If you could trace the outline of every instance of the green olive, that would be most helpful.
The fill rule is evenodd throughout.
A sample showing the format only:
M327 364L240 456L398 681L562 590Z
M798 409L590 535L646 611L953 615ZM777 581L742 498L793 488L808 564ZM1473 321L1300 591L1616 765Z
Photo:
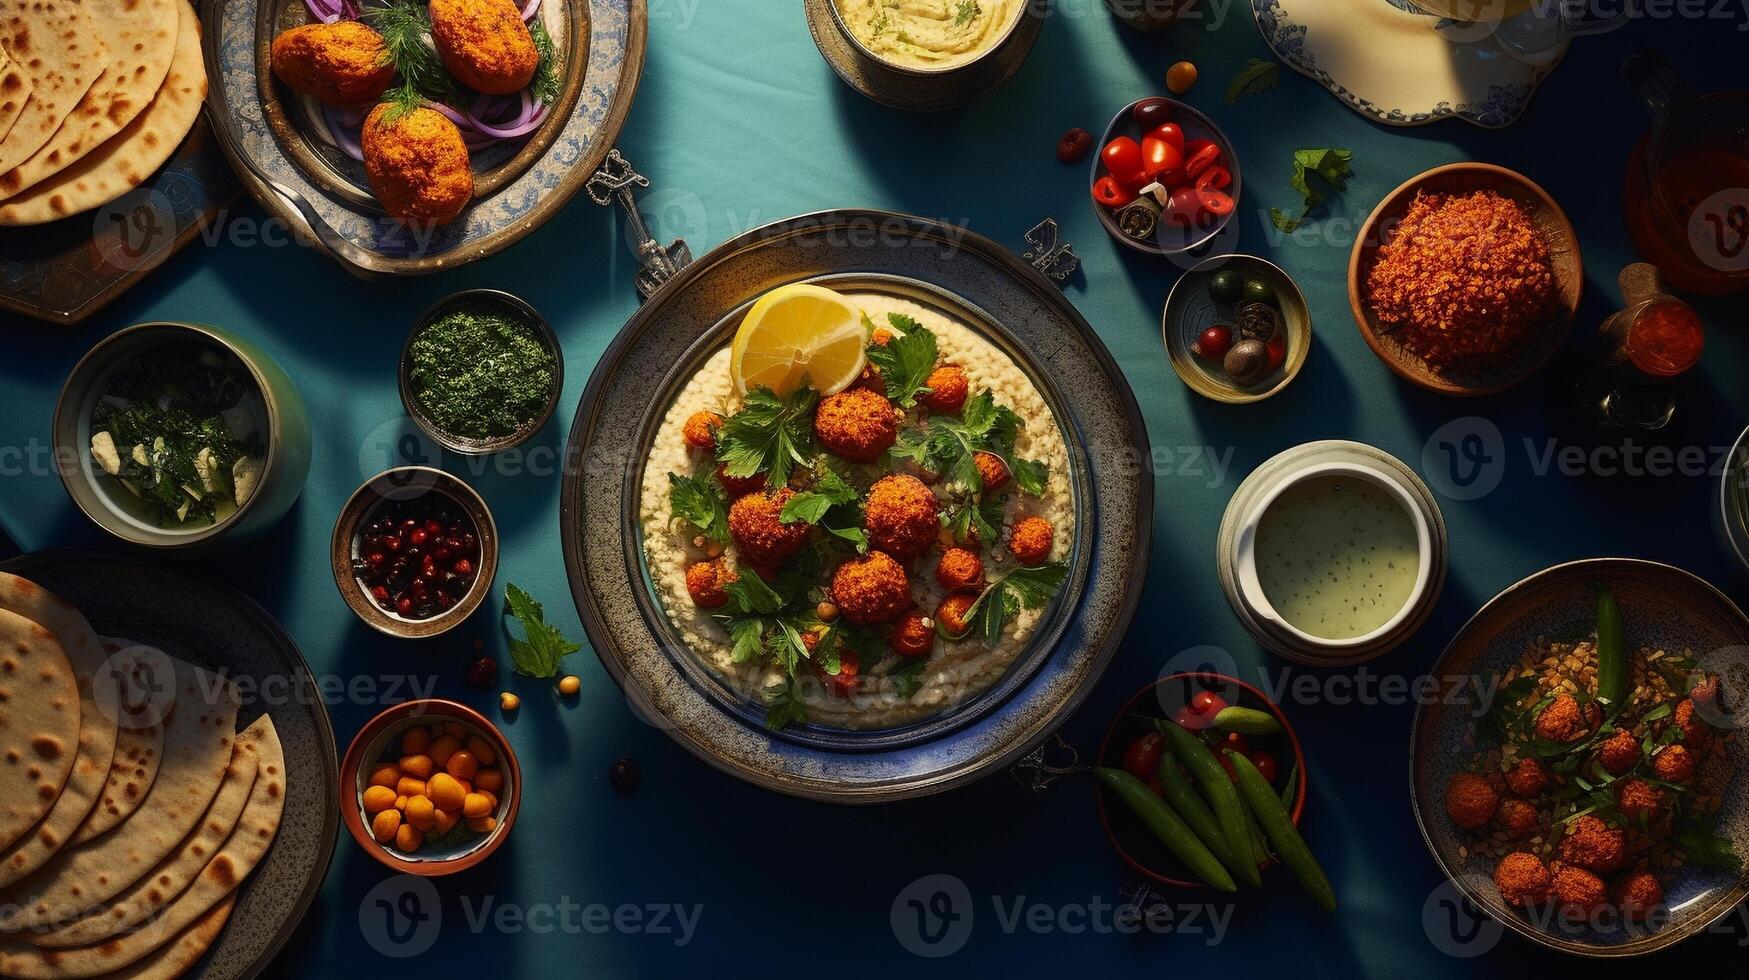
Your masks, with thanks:
M1211 295L1219 301L1230 302L1239 297L1243 289L1244 284L1239 274L1231 270L1224 270L1214 274L1210 281L1209 288Z
M1268 303L1274 303L1276 298L1275 290L1269 283L1263 280L1254 278L1246 278L1243 284L1243 292L1246 299L1252 301Z

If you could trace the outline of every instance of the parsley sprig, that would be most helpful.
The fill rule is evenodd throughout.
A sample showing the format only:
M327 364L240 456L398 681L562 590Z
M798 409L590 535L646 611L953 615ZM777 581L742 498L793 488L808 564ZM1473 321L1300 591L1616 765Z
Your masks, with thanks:
M1044 462L1022 459L1014 455L1014 444L1025 423L1011 408L996 404L989 389L982 389L967 399L958 418L933 414L925 430L909 429L902 433L892 452L895 457L909 460L929 471L941 474L971 497L982 493L983 483L974 460L978 451L990 452L1002 460L1018 488L1030 496L1041 496L1049 470Z
M800 480L801 489L786 502L779 516L782 523L804 522L820 527L835 539L848 543L859 553L866 553L869 546L867 535L861 526L863 522L863 492L853 485L830 461L828 457L821 455L816 458L806 476Z
M727 520L729 501L726 493L719 483L709 475L689 476L669 472L671 512L686 521L700 533L720 544L727 544L730 539Z
M909 409L915 405L919 396L930 391L926 384L938 356L938 342L934 335L911 317L897 313L888 313L888 320L894 334L885 344L870 343L867 353L868 359L879 370L889 400L902 408Z
M1321 148L1317 149L1299 149L1294 152L1293 169L1289 184L1302 196L1303 206L1296 217L1276 208L1271 208L1271 221L1281 232L1292 233L1306 221L1312 210L1324 200L1325 193L1309 184L1309 175L1315 174L1332 187L1339 191L1344 189L1352 172L1351 163L1354 155L1351 150L1339 148Z
M780 397L767 388L758 388L749 393L744 407L726 420L718 432L716 458L730 477L745 478L766 471L768 487L777 488L785 485L794 466L807 464L813 454L812 414L818 399L817 393L806 387Z
M993 645L1000 641L1003 627L1008 619L1016 615L1023 609L1041 608L1050 601L1066 577L1068 567L1061 562L1041 566L1014 568L992 581L967 610L965 617L970 633L982 635L986 644Z

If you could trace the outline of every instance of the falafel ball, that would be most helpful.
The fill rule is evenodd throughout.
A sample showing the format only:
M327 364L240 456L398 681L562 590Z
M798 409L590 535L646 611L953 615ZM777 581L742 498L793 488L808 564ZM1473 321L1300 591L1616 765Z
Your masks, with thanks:
M784 523L780 517L784 504L795 494L787 486L773 493L752 493L739 497L729 506L728 525L731 536L744 559L757 565L778 566L798 551L806 541L813 526L803 521Z
M891 402L884 396L868 389L853 387L821 399L816 409L814 424L816 436L827 450L848 461L859 463L872 463L895 444L898 431L898 420Z
M1552 886L1552 876L1548 867L1535 855L1525 852L1514 852L1503 857L1495 869L1494 880L1508 906L1517 908L1529 905L1538 905L1548 900Z
M1506 773L1505 778L1508 788L1517 796L1528 799L1540 795L1547 787L1549 780L1548 770L1538 759L1527 757L1522 759Z
M1596 816L1587 815L1581 817L1570 826L1560 845L1560 854L1564 862L1598 873L1618 871L1624 863L1626 852L1626 840L1624 831L1611 828Z
M715 477L728 495L732 499L763 490L769 481L766 473L758 473L744 477L729 476L724 465L719 464L715 470Z
M934 620L916 611L908 611L899 618L889 639L889 647L902 657L926 657L931 653L936 635Z
M1029 516L1018 522L1012 529L1008 546L1010 552L1022 566L1032 567L1044 564L1050 557L1054 544L1054 528L1048 520L1038 516Z
M1699 746L1709 731L1707 724L1696 716L1696 706L1693 698L1684 698L1676 704L1671 721L1681 731L1683 743L1692 746Z
M1500 803L1496 816L1496 820L1502 829L1512 837L1516 839L1527 837L1537 829L1540 823L1538 811L1534 805L1519 799L1509 799Z
M1562 694L1546 707L1536 719L1535 726L1538 736L1552 742L1567 743L1583 737L1587 732L1585 713L1576 699L1570 695Z
M1648 872L1639 872L1627 876L1618 883L1615 894L1615 902L1629 920L1641 920L1662 908L1664 899L1664 892L1656 876Z
M1666 782L1679 784L1688 782L1693 776L1695 771L1694 757L1684 745L1672 744L1661 749L1653 756L1653 769L1656 777Z
M1607 887L1598 876L1587 870L1557 862L1553 871L1553 894L1563 914L1587 918L1608 902Z
M931 391L922 399L932 412L947 414L957 414L965 404L969 391L969 382L963 369L957 365L945 365L933 370L927 377L925 384Z
M468 150L455 123L437 111L421 106L402 111L384 102L371 111L361 131L361 150L366 174L375 197L391 217L410 225L443 224L455 219L472 199L474 186Z
M974 463L979 473L983 491L986 493L998 490L1006 484L1009 478L1008 468L1001 458L995 454L987 451L979 450L974 453Z
M1605 770L1613 775L1619 776L1633 769L1641 761L1642 753L1640 741L1628 730L1620 729L1602 743L1598 750L1599 761Z
M727 584L737 580L738 575L725 559L720 558L691 564L685 569L685 582L688 593L697 607L707 609L720 607L728 602Z
M1454 824L1463 829L1474 830L1486 825L1494 816L1499 804L1498 795L1485 778L1474 773L1460 772L1453 776L1447 787L1445 803L1447 812Z
M971 627L966 617L977 596L966 593L954 593L944 597L939 603L935 611L934 619L947 636L957 640L965 637Z
M335 106L363 106L373 104L392 82L396 69L388 57L383 39L379 33L364 23L352 20L340 20L332 23L311 23L288 29L274 38L270 51L271 71L294 91Z
M939 505L932 491L920 480L911 475L897 474L881 478L871 486L865 510L865 526L871 546L904 561L919 557L934 544L940 533Z
M691 415L683 425L682 434L683 441L689 448L701 450L715 451L715 431L724 424L724 418L718 412L700 411Z
M870 551L867 555L843 562L834 572L830 588L831 598L843 617L853 624L867 625L889 621L912 606L908 576L903 566L891 556L881 551Z
M975 551L961 547L952 547L944 551L938 561L935 573L938 583L949 592L980 589L984 581L984 570L981 558Z
M1631 779L1623 783L1618 790L1618 809L1622 815L1631 821L1656 819L1664 805L1664 795L1662 790L1641 779Z
M429 13L432 43L451 74L477 92L500 95L518 92L529 85L538 67L539 51L517 5L510 0L429 0Z

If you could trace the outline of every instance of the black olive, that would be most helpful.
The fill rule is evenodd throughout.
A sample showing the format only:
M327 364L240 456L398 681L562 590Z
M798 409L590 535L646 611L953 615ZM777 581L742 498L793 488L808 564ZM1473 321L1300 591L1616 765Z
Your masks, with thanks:
M499 668L496 660L490 657L480 657L470 662L466 669L464 676L465 683L469 686L478 689L487 689L493 686L498 676Z
M1236 311L1236 323L1243 338L1260 341L1266 344L1275 337L1280 329L1280 317L1276 310L1266 303L1255 301L1248 301L1241 304Z
M629 794L635 791L641 782L641 769L635 760L628 754L622 756L610 765L608 775L610 783L615 790L622 794Z

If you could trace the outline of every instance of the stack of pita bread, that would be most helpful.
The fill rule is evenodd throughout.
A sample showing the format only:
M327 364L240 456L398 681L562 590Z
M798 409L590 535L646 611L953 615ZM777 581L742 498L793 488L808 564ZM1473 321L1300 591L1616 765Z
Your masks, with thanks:
M0 0L0 225L34 225L74 215L109 203L143 182L169 158L197 120L207 86L198 18L188 0Z
M238 735L239 696L232 681L128 640L99 638L77 610L26 579L0 573L0 976L52 980L97 977L167 980L191 968L217 939L231 911L238 886L265 857L281 822L286 786L285 758L272 722L265 714Z

